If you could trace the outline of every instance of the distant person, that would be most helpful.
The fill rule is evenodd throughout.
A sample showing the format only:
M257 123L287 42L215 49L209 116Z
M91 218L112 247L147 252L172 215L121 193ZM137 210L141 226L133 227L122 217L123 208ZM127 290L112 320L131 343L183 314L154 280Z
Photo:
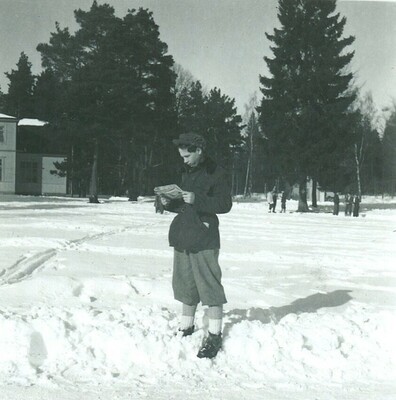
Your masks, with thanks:
M273 213L277 212L275 210L276 208L278 195L275 189L273 191L273 204L272 211Z
M346 216L351 216L352 214L353 205L354 201L354 197L353 194L349 194L348 201L346 204L346 208L345 213Z
M354 196L352 195L351 194L349 198L349 202L348 215L351 216L352 214L352 212L354 200Z
M232 206L231 187L227 172L206 155L206 141L202 136L194 133L185 133L173 141L183 159L185 166L180 187L182 191L180 198L171 200L161 196L161 201L165 209L177 213L170 226L169 233L169 243L174 249L173 274L172 282L174 298L182 303L182 312L180 328L183 337L193 334L194 330L194 318L198 303L208 306L208 314L209 320L208 333L197 355L200 358L212 358L216 356L222 345L222 329L223 305L227 302L221 280L221 270L218 262L220 243L218 214L229 212Z
M353 217L358 217L359 215L360 203L360 199L358 195L357 194L354 198L353 207Z
M345 204L345 216L349 216L351 214L352 204L350 201L350 199L352 196L348 193L346 193L345 196L344 200Z
M333 200L334 204L333 215L338 215L339 213L339 203L340 201L339 196L335 191Z
M284 191L282 191L281 196L281 213L286 213L286 203L287 199L286 192Z
M273 197L273 191L269 191L267 194L267 201L269 208L268 212L272 212L274 200Z
M138 200L138 196L139 194L136 190L132 189L128 189L130 190L127 190L126 194L127 194L129 202L130 201L136 201Z

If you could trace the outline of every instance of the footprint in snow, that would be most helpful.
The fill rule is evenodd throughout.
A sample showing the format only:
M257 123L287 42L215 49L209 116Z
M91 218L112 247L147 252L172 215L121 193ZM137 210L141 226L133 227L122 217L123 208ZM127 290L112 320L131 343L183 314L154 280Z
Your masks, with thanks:
M28 359L31 366L37 369L39 369L46 359L48 354L42 335L38 332L33 332L30 339L30 344L28 356Z

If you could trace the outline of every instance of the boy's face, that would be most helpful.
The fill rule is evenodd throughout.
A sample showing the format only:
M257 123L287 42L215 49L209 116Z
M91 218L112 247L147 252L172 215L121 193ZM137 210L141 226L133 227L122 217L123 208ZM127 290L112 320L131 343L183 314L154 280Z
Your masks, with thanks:
M202 149L201 148L197 148L195 152L190 152L186 149L182 148L178 148L180 156L183 158L185 164L186 164L191 167L195 167L199 164L201 157L202 153Z

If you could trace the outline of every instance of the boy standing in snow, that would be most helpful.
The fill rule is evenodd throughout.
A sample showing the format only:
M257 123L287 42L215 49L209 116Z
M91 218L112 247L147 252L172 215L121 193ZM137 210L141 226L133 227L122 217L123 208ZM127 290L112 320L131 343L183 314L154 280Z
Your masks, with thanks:
M231 189L230 182L224 169L216 165L205 153L206 143L203 137L194 133L185 133L173 141L184 161L185 166L181 181L182 198L170 200L162 195L161 201L166 210L178 213L172 222L169 231L169 240L170 246L174 247L174 258L172 283L175 299L182 303L182 313L180 329L182 336L191 335L194 331L194 317L198 302L209 307L208 312L209 322L208 335L204 341L197 355L201 358L214 358L222 346L222 325L223 305L227 302L221 280L221 271L218 261L220 244L219 229L219 221L216 214L229 212L232 206Z

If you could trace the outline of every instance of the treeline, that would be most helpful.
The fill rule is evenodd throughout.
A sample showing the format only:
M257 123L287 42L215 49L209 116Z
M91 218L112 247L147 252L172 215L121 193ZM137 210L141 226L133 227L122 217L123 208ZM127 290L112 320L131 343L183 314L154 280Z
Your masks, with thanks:
M370 95L361 96L353 86L353 74L348 68L354 53L347 50L355 38L342 36L345 20L336 13L336 2L300 0L298 8L293 0L279 0L279 27L267 36L274 57L265 57L268 73L260 77L262 101L250 101L243 118L236 112L235 101L216 88L207 90L187 71L175 63L160 35L152 13L145 9L131 10L122 18L116 16L111 6L94 1L89 11L76 10L74 15L79 28L73 33L57 24L48 43L38 44L43 71L34 77L28 57L22 53L15 70L6 73L9 80L8 94L0 94L1 111L17 117L37 118L50 122L41 132L46 138L44 151L53 149L67 156L67 163L57 166L59 174L68 174L69 192L97 199L97 193L135 196L151 194L155 185L172 182L178 179L179 160L170 140L182 132L194 131L206 137L211 155L232 172L234 194L248 194L272 188L287 189L294 183L300 183L301 211L306 207L306 180L311 179L324 190L375 193L395 193L396 117L395 108L390 109L383 136L379 134L376 111ZM24 147L32 149L34 136L24 135Z
M307 180L311 179L313 183L312 202L316 206L316 187L326 191L352 193L360 196L364 193L395 193L396 134L394 124L396 108L390 109L383 136L381 130L380 117L377 112L371 95L361 93L354 84L354 75L349 64L355 54L349 49L356 38L343 36L346 19L336 12L336 0L320 1L302 0L298 2L291 0L279 0L278 9L279 27L266 34L272 53L272 57L264 57L268 72L260 78L262 98L256 110L257 114L251 112L247 132L248 136L247 147L257 149L249 154L251 175L247 174L247 190L262 191L262 181L257 181L257 175L265 176L270 190L274 185L279 190L289 190L290 183L299 183L299 211L307 211Z
M49 122L46 135L52 147L67 154L67 163L57 166L61 173L67 173L70 184L69 190L82 195L96 196L98 190L103 194L122 195L128 193L133 198L139 195L151 194L155 185L171 182L178 178L177 174L179 158L171 140L186 130L193 130L206 136L215 156L227 165L230 158L229 145L241 145L241 118L237 113L234 101L215 88L204 94L200 82L185 78L189 74L175 65L165 43L160 40L159 29L154 20L152 13L145 9L131 10L122 18L116 16L113 8L107 4L99 5L94 1L89 11L75 10L75 19L79 27L73 34L56 24L56 31L52 33L49 42L38 44L37 49L41 54L43 72L37 76L32 75L30 62L25 54L21 55L16 69L6 74L10 81L8 94L4 96L4 111L19 118L24 117L38 118ZM25 143L25 148L30 148L29 143ZM29 141L26 134L23 139Z

